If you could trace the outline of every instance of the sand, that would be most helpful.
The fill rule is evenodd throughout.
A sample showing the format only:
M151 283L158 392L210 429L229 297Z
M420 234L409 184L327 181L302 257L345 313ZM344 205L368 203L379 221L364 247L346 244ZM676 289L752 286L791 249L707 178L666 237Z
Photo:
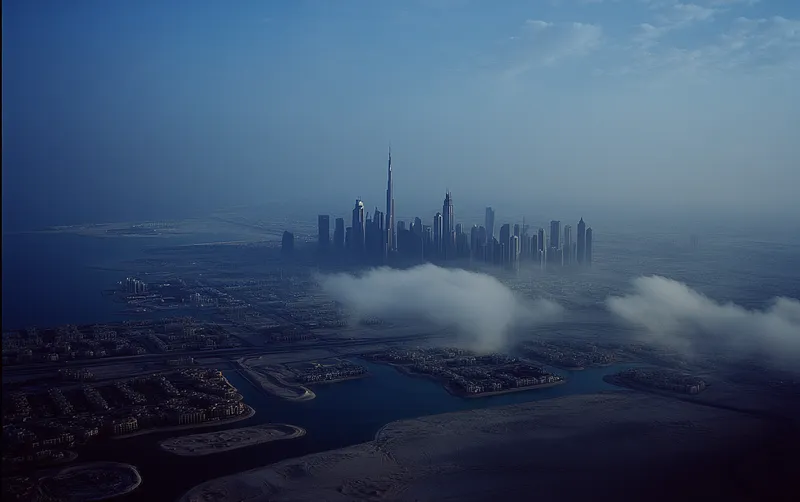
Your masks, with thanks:
M263 424L261 425L179 437L166 440L160 443L160 447L167 452L182 456L200 456L229 451L254 445L300 437L306 434L305 429L290 424Z
M307 401L315 398L317 396L311 390L301 385L288 383L279 376L279 368L267 366L251 366L243 359L239 359L237 362L243 375L257 387L270 394L291 401Z
M780 485L774 481L762 484L760 476L774 475L776 480L794 479L778 465L768 465L765 459L789 458L790 448L783 457L772 452L768 456L753 454L752 443L764 449L775 425L749 415L646 394L627 392L566 397L512 406L459 412L390 423L378 432L374 441L337 450L305 456L200 484L182 497L181 501L317 501L431 501L534 500L538 502L575 499L634 500L765 500L765 489ZM785 444L787 436L781 432L780 438Z

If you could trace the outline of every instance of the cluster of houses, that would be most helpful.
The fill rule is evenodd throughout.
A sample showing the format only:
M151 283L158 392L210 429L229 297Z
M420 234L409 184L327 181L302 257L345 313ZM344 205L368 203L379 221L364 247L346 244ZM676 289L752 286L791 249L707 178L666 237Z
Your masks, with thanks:
M297 376L298 381L305 383L310 383L339 380L347 378L353 378L366 374L366 368L350 363L343 363L331 366L321 366L313 368Z
M505 354L496 353L484 355L478 355L462 349L452 348L434 348L430 349L393 349L385 353L374 355L372 359L404 365L414 372L434 376L447 382L450 387L468 394L478 394L555 383L561 381L561 377L547 373L544 369L521 361Z
M621 372L617 375L620 379L658 389L687 394L697 394L706 389L706 384L702 379L695 377L661 369L655 369L633 368Z

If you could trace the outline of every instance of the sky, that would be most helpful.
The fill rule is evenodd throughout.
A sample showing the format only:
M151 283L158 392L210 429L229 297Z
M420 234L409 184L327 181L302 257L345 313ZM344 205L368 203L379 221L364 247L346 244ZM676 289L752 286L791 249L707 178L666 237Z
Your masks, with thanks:
M514 207L523 212L556 207L652 209L698 208L800 216L800 85L800 2L793 0L526 0L377 0L193 1L28 1L2 2L2 193L4 229L41 225L164 218L194 215L227 206L269 203L275 208L303 205L311 212L345 213L360 196L370 208L384 203L387 146L392 147L398 215L437 208L447 188L461 207Z

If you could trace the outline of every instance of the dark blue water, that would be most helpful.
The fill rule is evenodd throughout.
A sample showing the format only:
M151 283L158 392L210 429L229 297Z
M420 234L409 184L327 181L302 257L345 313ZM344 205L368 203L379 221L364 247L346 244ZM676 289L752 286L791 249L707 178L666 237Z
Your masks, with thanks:
M368 367L370 375L361 379L313 387L317 398L310 401L293 403L263 393L235 371L226 372L226 378L241 391L245 399L256 411L256 415L248 420L221 427L142 436L91 446L81 453L81 460L111 459L139 466L144 483L128 500L168 499L177 497L195 485L210 479L273 463L284 459L347 446L371 440L380 428L391 421L434 414L541 400L560 396L608 391L626 392L604 382L602 377L630 366L626 364L582 371L556 371L567 378L567 383L554 387L482 398L466 399L451 395L436 381L426 378L408 376L389 366L358 361ZM302 438L259 445L204 457L178 457L158 450L158 442L169 437L270 422L291 423L305 428L308 434Z

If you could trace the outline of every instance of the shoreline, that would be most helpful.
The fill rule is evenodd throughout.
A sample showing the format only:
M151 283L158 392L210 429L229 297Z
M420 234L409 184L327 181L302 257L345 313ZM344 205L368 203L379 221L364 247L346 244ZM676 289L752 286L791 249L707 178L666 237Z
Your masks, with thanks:
M81 474L85 471L100 470L112 471L116 470L123 471L131 475L130 483L124 487L108 493L101 493L91 494L82 500L92 501L109 500L113 498L122 497L135 491L142 484L142 477L136 466L127 463L108 461L97 461L72 466L64 468L42 479L49 479L54 480L76 474ZM70 497L68 500L76 500Z
M282 423L270 423L253 426L177 437L159 442L159 447L162 451L183 457L194 457L211 455L269 443L273 442L298 438L306 435L307 431L303 427ZM254 437L241 439L233 437L238 433L254 433ZM190 449L192 445L181 444L194 441L200 442L195 449ZM225 445L220 447L212 446L215 438ZM270 434L280 432L282 429L289 429L280 436L274 437ZM171 441L173 449L168 446Z
M361 379L369 376L369 372L366 372L360 375L352 376L340 379L320 381L306 384L299 384L302 385L306 385L310 386L330 384L338 383L348 381Z
M534 385L530 386L510 388L497 391L492 391L475 394L467 394L452 388L448 382L444 382L439 378L433 375L415 372L403 365L388 363L379 363L392 366L409 376L416 377L421 377L431 379L440 384L447 392L456 397L467 399L471 399L526 391L547 388L566 383L566 379L555 382Z
M534 390L552 387L566 383L566 378L559 381L522 387L509 388L497 391L492 391L473 394L468 394L452 389L450 385L444 385L447 391L453 395L459 397L469 399L485 397Z
M233 417L212 421L207 421L201 423L159 427L146 429L126 434L112 437L115 441L154 433L159 433L186 430L198 428L211 427L222 425L226 425L251 418L256 414L255 410L245 403L246 411L240 415Z
M290 384L268 370L265 369L263 374L255 370L241 360L237 360L240 372L253 386L273 396L293 402L300 402L314 399L316 396L313 392L305 386ZM302 391L302 395L285 395L292 391L298 392ZM269 382L270 377L278 383ZM261 381L266 379L266 384Z

